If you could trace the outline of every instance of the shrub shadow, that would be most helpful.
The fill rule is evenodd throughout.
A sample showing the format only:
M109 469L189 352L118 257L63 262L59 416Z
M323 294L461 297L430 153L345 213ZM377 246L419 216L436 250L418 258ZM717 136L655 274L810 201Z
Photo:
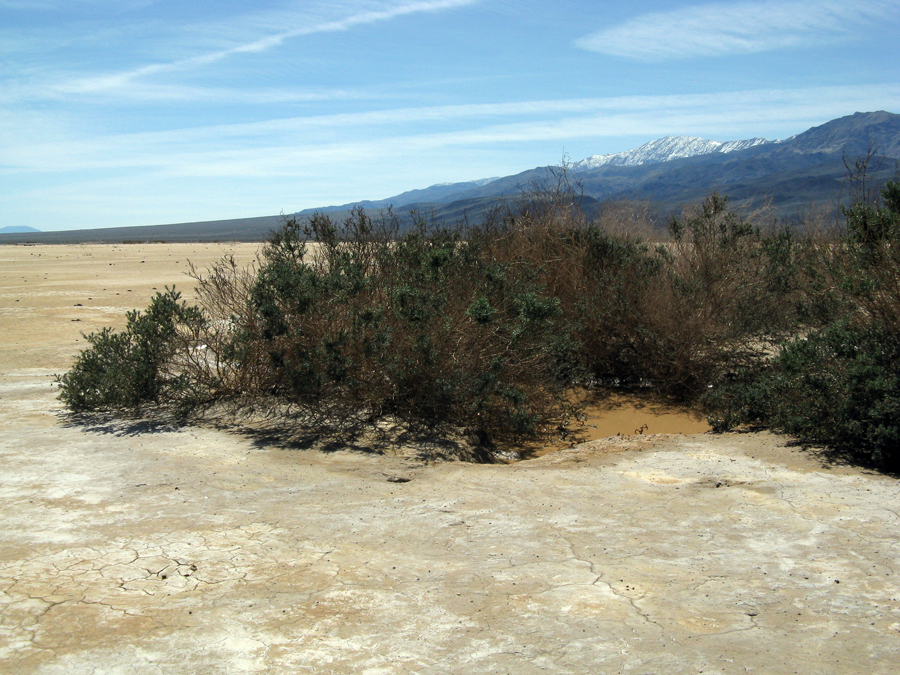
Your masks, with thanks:
M900 479L900 471L883 467L860 456L857 449L819 443L786 434L761 424L746 424L723 433L742 435L750 435L768 431L777 434L784 439L784 447L796 449L815 460L822 468L828 470L843 467L851 467L870 475L881 475ZM718 435L715 431L711 433Z
M501 460L489 448L459 434L442 434L438 431L410 429L398 425L385 428L360 424L338 429L327 425L301 426L288 419L267 420L264 424L243 424L231 421L218 421L214 427L248 439L254 448L265 450L279 449L284 450L320 452L326 454L338 452L352 452L367 455L393 455L424 462L447 460L459 460L480 463L494 463Z
M399 424L383 422L374 424L362 420L340 425L304 420L285 412L257 415L218 411L188 420L179 419L168 411L144 408L139 415L125 416L119 411L99 411L88 413L74 413L63 410L55 413L60 425L65 428L76 428L83 432L131 438L146 434L174 433L189 427L213 429L246 439L257 450L313 451L328 454L342 451L370 455L393 455L424 462L458 460L479 463L497 463L508 459L476 435L442 429L414 429Z
M61 426L65 428L77 428L85 432L112 435L122 437L133 437L146 434L169 433L177 431L184 427L185 423L176 420L170 416L156 413L144 415L140 417L124 417L120 414L105 411L86 413L73 413L64 410L56 413L57 418Z
M858 450L850 447L835 446L810 442L802 439L792 439L786 443L786 447L794 447L813 457L826 469L831 469L841 467L852 467L872 475L882 475L900 479L900 470L892 469L879 465L859 454Z

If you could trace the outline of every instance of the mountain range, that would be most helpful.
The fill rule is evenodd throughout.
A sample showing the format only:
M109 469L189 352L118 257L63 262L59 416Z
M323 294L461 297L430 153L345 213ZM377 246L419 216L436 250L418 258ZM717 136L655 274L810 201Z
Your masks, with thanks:
M784 140L771 141L761 138L721 142L690 136L668 136L627 152L597 155L572 163L567 169L582 187L587 204L615 200L636 200L648 202L661 214L671 214L715 191L729 196L731 205L739 210L768 204L773 217L788 220L799 218L812 207L833 207L847 190L848 162L871 155L869 178L882 181L895 173L900 161L900 115L881 111L844 116ZM465 214L470 217L502 197L514 197L523 187L547 179L554 167L538 167L512 176L440 185L409 191L382 200L358 202L366 208L383 208L390 205L400 213L414 208L433 212L438 219L452 220ZM346 212L356 203L303 211L304 216L315 211Z
M896 174L900 165L900 115L881 111L843 116L784 140L772 141L761 138L721 142L690 136L667 136L627 152L594 155L566 167L581 186L588 212L606 201L640 200L662 215L669 215L715 191L729 196L731 205L741 211L768 203L772 216L785 220L798 219L813 207L833 207L847 194L848 164L868 156L868 177L874 184ZM305 210L296 215L304 216L320 210L338 218L357 205L374 211L391 206L397 214L408 214L413 208L433 215L439 221L477 220L491 205L504 198L514 198L525 187L550 179L559 167L538 167L510 176L441 184L405 192L388 198ZM261 241L278 225L281 216L266 216L236 220L91 230L0 235L0 243L36 242L59 243L82 241Z

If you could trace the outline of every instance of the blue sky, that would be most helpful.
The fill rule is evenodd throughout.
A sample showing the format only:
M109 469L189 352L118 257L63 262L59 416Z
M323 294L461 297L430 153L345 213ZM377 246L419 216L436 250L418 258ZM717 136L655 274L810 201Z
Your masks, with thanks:
M603 3L573 0L330 0L233 2L226 0L0 0L0 225L26 225L45 230L141 225L255 216L384 197L432 184L511 174L541 165L629 149L665 135L695 135L722 141L760 136L779 140L853 111L900 110L900 1L818 0Z

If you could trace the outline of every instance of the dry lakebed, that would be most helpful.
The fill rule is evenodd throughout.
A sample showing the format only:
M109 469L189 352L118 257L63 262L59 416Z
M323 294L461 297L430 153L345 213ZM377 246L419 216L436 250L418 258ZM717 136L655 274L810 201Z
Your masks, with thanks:
M300 449L270 436L204 426L172 427L134 422L77 425L64 415L52 383L85 344L81 333L124 324L125 310L145 307L156 290L174 283L191 297L187 260L204 267L227 252L248 264L257 246L242 244L0 246L0 672L21 674L470 673L714 674L849 673L890 675L900 672L900 481L862 469L832 464L772 433L709 434L702 427L668 428L658 410L621 407L633 415L596 430L593 440L508 465L423 461L414 453Z

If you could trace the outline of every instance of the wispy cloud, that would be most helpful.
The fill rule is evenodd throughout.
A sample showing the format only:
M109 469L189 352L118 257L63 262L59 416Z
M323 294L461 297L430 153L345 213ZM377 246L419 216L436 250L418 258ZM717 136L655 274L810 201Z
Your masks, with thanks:
M372 93L363 89L295 87L243 89L238 88L129 82L117 88L98 92L95 101L126 101L130 103L218 103L264 105L279 103L310 103L336 101L370 100L386 98L384 94ZM68 84L39 84L27 86L10 85L0 92L0 104L11 104L31 100L65 100L74 92Z
M0 8L11 10L44 10L55 9L58 3L51 0L0 0Z
M764 2L748 2L705 4L672 11L647 13L576 40L576 46L605 54L650 62L671 59L753 53L788 48L815 46L845 40L860 26L889 18L897 19L900 8L893 0L868 0L864 3L852 3L845 0L768 0Z
M44 228L49 223L63 223L72 228L230 218L378 198L432 183L514 173L538 164L558 162L564 149L580 148L575 160L591 154L625 149L668 134L700 135L716 140L733 140L753 135L781 139L855 110L900 109L900 84L889 84L735 91L693 95L629 96L424 107L282 119L138 133L96 134L67 125L67 118L47 112L35 119L30 112L9 113L0 108L0 128L15 128L18 132L0 145L0 191L18 222Z
M134 80L154 75L203 67L237 55L259 53L281 45L289 39L321 33L344 31L360 26L367 25L417 13L429 13L458 8L476 3L482 0L409 0L399 3L360 6L355 4L339 17L309 22L308 17L295 18L300 25L249 40L233 46L185 58L145 65L131 70L105 75L78 79L61 86L61 90L71 93L85 93L100 92L126 86Z
M235 176L294 175L302 165L326 167L335 172L338 163L381 162L400 155L425 157L451 150L498 147L502 144L514 144L639 136L650 138L670 134L704 135L719 140L734 140L733 135L746 128L761 136L772 132L765 125L777 119L781 129L794 133L856 109L858 101L880 101L879 108L900 109L900 84L720 92L713 94L669 96L636 96L426 107L269 120L242 124L214 125L180 130L93 136L78 139L61 132L47 139L47 120L30 132L25 117L3 120L20 128L22 141L0 147L0 164L36 173L79 172L100 169L129 169L158 171L173 175L231 175ZM607 151L602 142L595 144L595 152Z

